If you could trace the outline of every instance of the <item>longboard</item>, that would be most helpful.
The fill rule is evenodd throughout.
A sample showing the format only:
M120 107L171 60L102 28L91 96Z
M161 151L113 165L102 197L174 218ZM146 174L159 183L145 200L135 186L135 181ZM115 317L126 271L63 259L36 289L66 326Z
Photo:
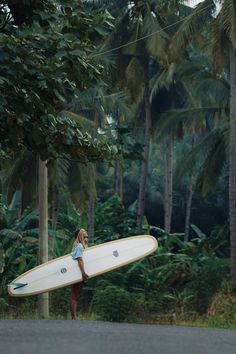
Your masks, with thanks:
M133 236L114 241L107 242L102 244L87 248L84 252L83 258L84 262L84 268L90 279L91 278L128 264L140 259L154 252L157 248L157 241L154 237L147 235L141 235L139 236ZM82 281L82 275L77 261L72 259L71 254L66 255L42 264L24 273L12 281L8 286L8 291L11 296L29 296L51 291L60 288Z

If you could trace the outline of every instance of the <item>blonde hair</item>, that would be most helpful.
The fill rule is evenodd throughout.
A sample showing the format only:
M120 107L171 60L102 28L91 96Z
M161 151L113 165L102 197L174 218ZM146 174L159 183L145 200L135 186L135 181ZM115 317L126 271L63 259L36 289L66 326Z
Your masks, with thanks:
M76 246L77 246L79 242L80 243L82 244L84 249L87 248L87 244L84 241L84 234L85 230L83 229L78 229L77 231L76 229L75 236L75 240L73 244L72 250L74 250Z

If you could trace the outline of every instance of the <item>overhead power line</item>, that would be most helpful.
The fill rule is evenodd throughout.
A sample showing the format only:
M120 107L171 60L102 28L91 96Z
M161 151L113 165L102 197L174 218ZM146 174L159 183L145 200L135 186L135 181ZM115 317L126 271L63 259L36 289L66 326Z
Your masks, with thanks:
M182 19L178 20L178 21L167 26L162 28L162 29L155 31L149 34L132 41L129 42L114 48L98 53L91 55L94 57L95 57L112 52L138 42L150 37L174 26L184 21L192 16L197 14L205 10L210 7L214 6L215 5L211 4L195 12L187 16Z

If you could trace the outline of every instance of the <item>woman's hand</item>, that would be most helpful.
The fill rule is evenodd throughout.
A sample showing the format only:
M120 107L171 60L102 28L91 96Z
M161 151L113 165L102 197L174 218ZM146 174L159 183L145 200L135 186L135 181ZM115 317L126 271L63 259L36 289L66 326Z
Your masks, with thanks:
M88 280L88 276L87 273L83 272L82 275L82 277L83 281L87 281Z

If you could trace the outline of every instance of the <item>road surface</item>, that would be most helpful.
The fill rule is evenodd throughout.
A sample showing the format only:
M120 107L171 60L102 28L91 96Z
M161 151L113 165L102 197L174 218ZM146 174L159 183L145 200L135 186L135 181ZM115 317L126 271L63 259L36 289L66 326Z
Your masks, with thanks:
M95 321L78 321L32 320L0 320L0 354L9 354L76 354L154 354L236 354L236 330L229 330L211 329L156 325L124 324Z

